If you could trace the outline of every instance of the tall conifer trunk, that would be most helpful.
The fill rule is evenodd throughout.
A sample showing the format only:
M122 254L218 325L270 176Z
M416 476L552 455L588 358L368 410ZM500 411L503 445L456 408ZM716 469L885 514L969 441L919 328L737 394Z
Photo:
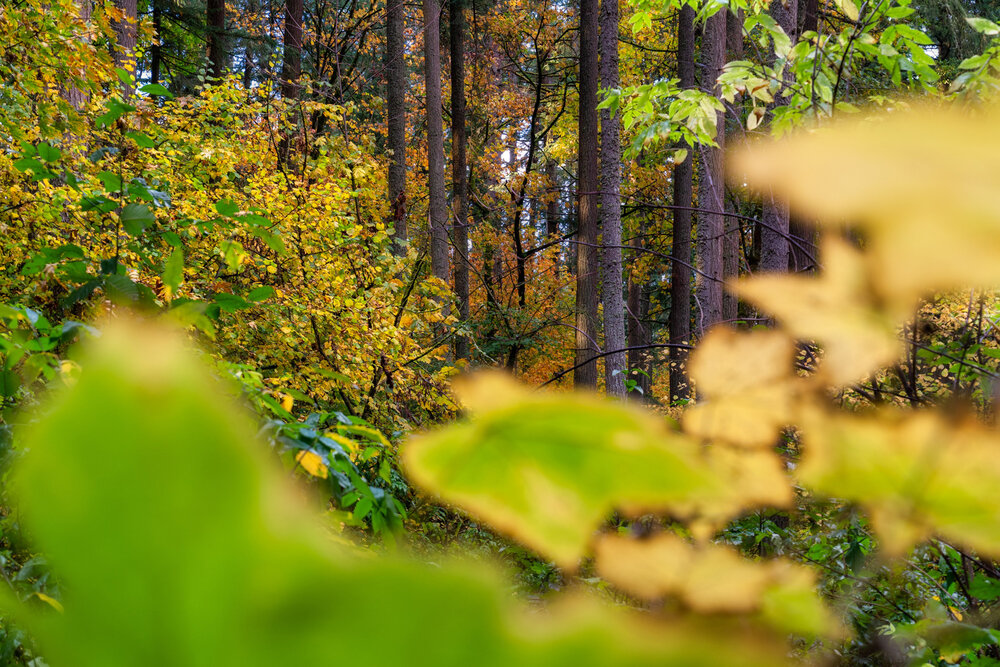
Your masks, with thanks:
M452 128L453 234L455 249L455 265L454 288L458 302L459 320L464 323L469 318L469 299L468 188L465 80L465 33L464 0L450 0L451 115ZM456 359L467 359L469 355L469 341L465 336L458 336L455 345Z
M387 143L392 155L388 170L388 195L391 209L394 250L397 254L402 252L402 242L408 240L405 193L406 183L406 72L404 30L405 24L405 0L387 0L387 15L385 65L387 73L386 105L387 109Z
M450 279L447 224L448 220L444 173L443 125L440 54L440 21L441 9L440 0L424 0L423 9L425 25L424 41L425 95L427 130L427 155L429 190L429 222L431 265L433 274L447 284Z
M578 388L594 388L597 383L597 365L595 357L601 353L597 344L598 322L598 286L599 276L597 239L598 233L598 117L596 108L598 83L598 0L580 0L579 103L578 134L578 182L577 186L578 212L576 294L575 322L576 338L574 385Z
M600 214L602 237L603 316L605 357L605 390L608 395L624 397L626 368L625 307L623 295L621 197L622 153L620 139L620 118L617 113L612 117L606 108L601 112L600 157L601 207ZM619 0L602 0L600 8L600 34L599 39L601 87L606 90L618 88L620 83L618 42L619 18Z
M708 146L700 147L701 165L699 184L697 243L698 274L696 294L699 309L696 315L697 330L700 335L723 319L723 240L725 235L723 153L725 141L724 114L716 113L716 147ZM720 11L706 21L701 44L701 88L714 95L719 96L718 78L721 73L725 57L727 11Z
M693 150L684 161L674 167L673 176L673 227L671 279L671 306L669 326L669 340L672 345L684 345L690 341L691 311L691 248L693 189L693 162L695 156ZM677 60L680 85L685 88L693 88L695 84L695 42L694 25L695 11L686 4L678 13L678 49ZM684 366L687 356L685 349L673 346L670 350L670 402L689 398L689 384Z

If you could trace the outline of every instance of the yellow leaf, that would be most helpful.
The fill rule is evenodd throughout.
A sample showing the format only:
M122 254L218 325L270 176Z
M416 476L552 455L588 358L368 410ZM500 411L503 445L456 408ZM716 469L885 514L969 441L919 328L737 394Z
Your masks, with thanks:
M64 608L62 604L54 598L44 593L40 592L35 592L34 595L38 598L46 603L60 613L64 613Z
M712 440L717 439L746 446L770 446L775 444L780 428L790 421L797 388L793 372L794 343L783 333L772 331L736 332L726 328L717 328L708 334L692 355L688 366L691 377L695 381L700 401L684 413L683 424L687 432L698 437Z
M306 472L315 477L326 479L328 475L328 470L322 458L317 454L311 451L305 450L300 450L296 455L295 460Z
M898 359L902 351L896 328L904 321L900 310L894 316L886 313L884 306L873 301L865 263L860 253L841 239L829 236L823 243L824 270L819 277L798 277L776 274L759 275L739 282L733 288L738 294L779 319L790 333L804 340L817 342L823 346L825 354L819 369L822 379L835 386L852 384L864 378L873 371Z
M899 110L866 119L853 118L778 142L759 142L729 156L732 179L775 192L808 218L838 230L846 223L862 229L870 258L875 287L884 298L909 300L939 290L1000 284L1000 197L1000 114L997 109L953 105L946 108L927 107L913 111Z
M291 395L283 394L281 400L281 404L282 408L288 412L292 411L294 404L294 399Z
M809 569L785 560L758 562L749 561L729 547L713 544L693 545L673 534L661 534L650 539L636 540L614 535L604 535L596 542L595 555L598 573L613 584L641 598L652 600L675 595L692 609L701 613L757 613L777 628L810 635L839 634L840 628L832 615L822 604L815 592L815 576Z

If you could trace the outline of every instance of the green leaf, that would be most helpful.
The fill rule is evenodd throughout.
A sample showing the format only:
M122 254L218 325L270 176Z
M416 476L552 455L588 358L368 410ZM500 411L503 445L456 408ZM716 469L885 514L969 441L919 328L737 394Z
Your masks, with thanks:
M136 302L139 295L137 285L127 277L122 275L107 275L103 280L103 286L106 296L112 301L119 304L127 304Z
M129 131L124 134L135 142L138 145L143 148L154 148L156 144L152 139L145 134L138 131Z
M247 301L240 297L232 294L223 293L219 293L214 296L214 300L224 312L232 313L252 306Z
M971 27L978 32L985 35L991 36L1000 34L1000 26L990 20L978 17L967 17L966 20Z
M119 324L107 330L81 363L83 370L76 385L54 396L43 415L23 431L23 452L8 486L35 548L46 555L65 590L64 613L50 613L6 598L5 607L36 638L48 665L142 665L401 665L445 667L558 667L730 665L761 667L784 663L785 641L722 618L703 623L676 617L654 626L652 617L639 624L624 612L583 599L570 609L553 608L542 615L512 600L505 584L468 566L441 568L384 557L357 557L331 540L330 522L295 500L243 411L223 396L201 359L186 351L183 339L144 326Z
M173 98L173 94L163 86L159 84L147 84L139 88L139 91L149 95L160 96L171 98Z
M37 147L37 154L44 162L55 162L59 160L62 152L46 143L40 143Z
M4 398L8 398L14 395L21 386L21 378L17 373L11 370L5 370L0 373L0 393Z
M409 441L400 452L413 481L528 544L564 567L575 568L593 534L612 511L667 509L721 492L721 483L696 461L698 446L680 435L668 433L660 419L620 405L577 394L532 394L505 380L485 376L465 390L472 398L466 404L485 408L477 418Z
M270 298L274 293L274 288L270 286L260 286L250 291L246 296L246 300L253 302L259 302Z
M145 204L131 203L124 207L120 215L120 218L127 232L133 236L139 236L150 225L155 221L155 217L149 208Z
M176 294L178 288L183 281L184 255L182 247L177 247L170 256L165 264L162 280L165 286L170 289L171 295Z
M233 217L239 210L239 206L230 200L221 200L214 205L219 214L226 217Z
M122 191L122 181L118 175L107 171L102 171L97 174L97 178L101 181L104 186L106 192L114 194Z

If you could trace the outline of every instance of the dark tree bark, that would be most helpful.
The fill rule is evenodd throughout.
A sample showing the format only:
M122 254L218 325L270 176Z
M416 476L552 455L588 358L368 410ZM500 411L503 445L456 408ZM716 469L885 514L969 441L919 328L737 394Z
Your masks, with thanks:
M652 343L652 331L647 321L649 309L649 289L645 282L632 278L629 283L628 298L628 367L630 371L640 371L633 376L642 400L648 401L652 400L651 388L651 376L648 350L640 349ZM637 248L642 247L642 243L635 239L631 245Z
M113 50L113 59L116 67L123 69L131 75L135 75L136 66L135 61L135 48L137 44L138 17L137 0L115 0L115 5L124 15L123 20L113 22L114 29L116 34L117 46ZM125 86L124 97L130 97L134 91L132 86Z
M597 383L597 360L587 361L601 353L596 343L598 328L598 286L599 276L597 239L598 233L598 117L596 108L598 84L598 0L580 0L579 103L578 134L578 182L577 186L578 212L576 298L575 318L576 334L574 384L577 388L594 388Z
M559 189L557 165L554 160L548 159L546 166L546 174L548 187L550 191L547 199L545 216L546 224L546 235L550 237L559 235Z
M760 270L772 272L785 272L789 265L789 209L786 203L773 197L770 193L765 193L761 221L760 237L761 241ZM770 5L770 14L794 43L798 32L797 0L789 0L787 5L777 0ZM785 86L793 83L790 74L786 73L784 80Z
M77 111L81 111L89 100L89 92L72 85L62 87L62 94L65 100ZM77 5L80 19L85 23L91 21L92 11L92 4L91 0L77 0Z
M301 75L301 57L303 38L303 0L286 0L284 20L283 58L281 76L281 97L291 100L298 98L300 87L298 81Z
M387 143L392 155L388 171L388 195L392 213L394 250L398 254L402 252L402 242L407 241L406 198L405 194L406 184L406 73L404 32L405 0L387 0L387 16L385 66L387 73Z
M447 284L450 280L450 270L448 253L447 202L445 188L440 51L440 21L441 9L440 0L424 0L423 9L425 28L424 38L425 94L427 137L429 193L429 214L430 248L432 271L435 276Z
M162 39L162 0L152 0L152 17L153 27L156 38L151 46L150 79L151 83L156 84L161 83L162 50L162 44L160 43Z
M699 150L702 157L701 164L698 205L700 209L697 232L697 252L699 271L696 294L699 308L696 321L699 335L723 319L723 240L725 235L723 154L725 141L724 118L723 113L716 113L716 147L704 146ZM702 88L714 95L719 96L718 78L724 65L727 15L724 10L706 20L702 39L701 50Z
M450 0L451 120L452 124L453 238L456 249L454 286L458 303L459 319L463 324L469 320L469 299L468 188L465 79L465 33L464 0ZM469 359L469 341L465 336L458 336L455 346L456 359Z
M620 138L620 118L617 113L612 117L606 109L601 111L600 158L601 211L602 246L601 251L603 287L602 292L604 311L603 315L605 351L624 350L625 346L625 306L623 296L621 199L622 154ZM600 6L600 33L599 40L601 85L603 89L617 89L620 83L618 42L619 34L619 0L602 0ZM605 356L605 390L608 395L625 397L626 352L611 352Z
M206 11L208 59L208 73L211 81L217 82L224 76L227 57L225 39L225 21L226 15L225 0L207 0Z
M673 175L673 202L676 207L673 212L673 226L671 280L671 305L669 327L669 338L672 345L686 344L690 341L691 311L691 246L693 191L693 166L694 155L692 151L682 163L675 165ZM678 75L683 88L693 88L695 84L695 69L694 54L695 46L694 23L695 11L686 4L679 12L678 23ZM670 348L670 402L687 399L690 394L685 367L687 352L681 348Z
M739 218L728 214L724 221L725 232L723 250L723 273L726 280L737 278L739 273L741 251L740 224ZM727 12L726 22L727 30L726 41L727 59L731 61L743 59L743 10L739 10L735 13ZM738 317L738 311L739 301L737 296L728 290L723 291L723 319L728 322L734 322ZM727 205L725 209L726 213L737 213L731 195L726 201Z

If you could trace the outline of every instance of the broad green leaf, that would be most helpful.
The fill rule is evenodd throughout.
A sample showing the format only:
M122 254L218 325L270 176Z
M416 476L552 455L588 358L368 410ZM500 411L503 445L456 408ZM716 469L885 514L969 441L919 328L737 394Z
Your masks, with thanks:
M124 133L138 145L143 148L154 148L156 144L148 135L138 131L129 131Z
M9 370L0 371L0 396L8 398L14 395L21 386L21 378L15 371Z
M181 338L141 326L117 324L94 345L76 385L56 395L42 418L24 433L24 452L10 485L29 531L64 585L63 612L5 601L37 639L47 664L57 667L160 665L382 665L511 667L627 665L774 665L784 661L784 645L756 628L715 620L704 625L679 616L651 627L624 613L583 601L541 613L514 606L502 583L466 567L432 568L391 558L356 558L337 544L321 517L311 514L268 459L243 411L226 400L197 357L183 350Z
M274 288L270 286L260 286L250 291L246 296L246 300L253 302L259 302L270 298L274 293Z
M138 300L139 294L137 285L126 276L115 274L105 276L103 280L103 288L107 298L116 303L126 305L133 303Z
M183 247L176 247L165 264L162 280L165 287L169 290L168 296L172 298L183 281L184 257Z
M172 98L173 94L163 86L159 84L147 84L139 88L139 91L151 95Z
M409 474L419 485L519 539L565 567L576 567L595 530L614 509L631 512L684 507L722 493L723 484L698 460L698 446L681 435L668 432L663 421L650 414L586 395L533 393L498 375L485 375L456 387L476 416L468 422L412 439L401 452Z
M37 154L44 162L54 162L59 160L61 156L61 152L56 148L53 147L46 143L40 143L37 147Z
M124 207L120 214L120 218L124 227L129 234L133 236L137 236L141 235L143 231L155 221L155 217L149 207L144 204L130 203Z
M225 293L218 293L213 298L222 310L229 313L235 312L241 309L249 308L252 305L244 299L236 295Z

